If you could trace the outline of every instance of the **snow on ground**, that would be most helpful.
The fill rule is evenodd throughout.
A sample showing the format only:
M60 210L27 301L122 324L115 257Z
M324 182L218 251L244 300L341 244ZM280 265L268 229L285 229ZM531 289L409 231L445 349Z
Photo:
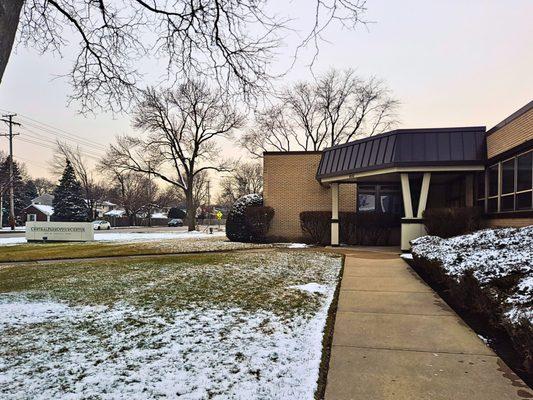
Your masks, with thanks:
M49 278L57 284L52 291L42 291L50 285L32 278L26 291L0 294L0 397L4 399L26 398L37 399L69 399L92 398L125 399L181 398L190 400L201 399L314 399L321 358L323 330L338 278L340 258L318 253L277 252L269 255L244 255L220 265L192 265L184 268L171 265L129 266L131 272L118 280L127 287L118 286L118 301L105 304L79 304L76 296L83 300L93 295L96 288L105 293L105 285L116 284L107 280L95 281L84 274L60 280L54 275ZM166 304L164 299L176 299L173 293L165 293L163 289L176 290L176 283L185 286L184 305ZM201 300L188 292L197 286L195 279L213 286L207 291L198 290ZM285 307L286 301L303 301L303 309L292 307L283 312L278 307ZM220 301L221 293L239 294L244 298ZM87 296L74 289L70 286L85 282ZM281 281L306 283L282 286L276 291L276 284ZM257 303L250 303L248 296L259 289ZM160 294L151 301L136 303L141 298L150 298L155 293ZM186 281L175 274L187 276L194 281L189 287ZM47 267L40 266L38 272L41 280ZM286 291L288 286L304 290ZM64 286L68 286L68 295L63 295ZM268 297L277 292L280 299ZM62 274L56 267L51 274ZM16 273L24 275L24 270L16 269ZM140 278L153 280L137 282ZM118 268L109 268L110 274Z
M25 231L25 226L16 226L15 229L15 231ZM1 229L0 227L0 231L11 232L11 228L9 227L2 227Z
M466 273L471 273L479 283L481 287L499 287L498 282L504 280L516 282L502 301L507 310L506 315L512 323L518 323L522 318L533 324L533 226L521 228L488 229L475 232L471 234L445 239L433 236L426 236L412 241L412 254L442 264L448 275L459 281Z
M288 248L295 249L306 248L310 247L310 245L303 243L290 243L292 244L288 245Z
M410 253L403 253L399 256L404 259L411 260L413 259L413 255Z
M106 233L95 232L95 241L112 242L122 242L126 243L137 242L155 241L175 239L204 239L216 237L225 237L225 232L221 231L214 231L212 235L205 232L193 231L191 232L144 232L140 233L136 232L104 232ZM0 235L0 246L27 243L26 239L23 237L2 238Z
M309 284L301 285L297 285L289 286L289 289L295 289L305 291L311 293L326 293L328 289L326 286L315 283L307 283Z

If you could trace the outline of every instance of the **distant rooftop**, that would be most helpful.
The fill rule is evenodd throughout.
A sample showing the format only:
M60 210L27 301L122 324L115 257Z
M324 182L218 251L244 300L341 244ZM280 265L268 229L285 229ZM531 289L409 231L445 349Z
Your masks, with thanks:
M47 205L51 206L53 202L54 198L54 195L48 193L44 193L44 194L35 198L31 200L32 204L36 204Z

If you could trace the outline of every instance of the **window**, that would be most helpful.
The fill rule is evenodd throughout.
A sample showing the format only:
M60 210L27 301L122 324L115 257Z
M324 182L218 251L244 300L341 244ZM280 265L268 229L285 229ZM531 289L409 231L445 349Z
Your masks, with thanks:
M36 219L36 214L27 214L27 221L31 222L36 221L37 217Z
M530 152L517 157L517 192L528 190L532 189L533 161L533 152Z
M515 191L514 182L514 167L515 159L511 159L502 163L502 194L512 193Z
M402 201L400 189L398 185L359 185L357 191L357 212L380 212L398 214L402 214Z
M533 150L518 155L512 158L491 166L487 169L488 187L487 212L491 213L529 210L533 210ZM477 204L481 206L485 204L484 188L484 180L479 174L476 185L477 191Z
M375 211L375 194L360 193L359 195L358 193L358 210L361 211Z
M492 196L497 196L498 194L499 169L499 164L495 164L497 165L490 166L488 171L489 179L489 197Z

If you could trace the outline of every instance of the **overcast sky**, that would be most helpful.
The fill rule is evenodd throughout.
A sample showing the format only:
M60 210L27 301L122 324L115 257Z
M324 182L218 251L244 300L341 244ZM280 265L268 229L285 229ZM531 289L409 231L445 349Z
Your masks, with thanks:
M376 22L352 32L340 29L330 29L327 33L328 43L323 44L313 72L319 73L331 68L354 68L363 76L375 76L385 80L401 103L399 114L402 127L436 127L470 125L485 125L489 128L529 101L533 99L533 0L451 0L443 1L409 0L402 1L368 0L367 19ZM86 118L77 114L76 105L66 108L66 98L70 88L65 80L52 78L66 72L71 65L68 55L63 59L48 54L40 55L33 50L20 47L12 56L0 87L0 110L9 110L84 138L93 144L85 148L94 155L102 154L106 144L112 142L115 135L132 132L128 115L115 116L101 114ZM47 165L53 151L45 146L15 139L15 154L26 166L32 176L50 176ZM19 132L28 140L53 145L53 135L29 124ZM291 72L279 85L287 84L298 79L311 79L312 75L306 65L310 59L304 55ZM305 0L296 0L290 3L300 17L312 17ZM228 155L245 156L226 143L223 151ZM280 65L288 60L289 50L281 50ZM7 138L0 138L0 149L7 150ZM41 140L31 138L39 135ZM296 42L289 42L287 48Z

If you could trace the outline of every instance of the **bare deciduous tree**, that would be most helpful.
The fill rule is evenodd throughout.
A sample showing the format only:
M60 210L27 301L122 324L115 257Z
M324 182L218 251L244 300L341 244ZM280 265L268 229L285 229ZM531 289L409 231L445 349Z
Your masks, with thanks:
M239 198L245 195L254 193L258 194L262 194L263 188L263 176L262 165L259 163L240 163L235 166L230 175L224 178L220 183L221 191L217 200L218 204L229 207Z
M217 142L218 138L230 136L235 129L242 126L244 118L227 99L223 92L209 88L204 82L190 81L179 86L176 90L168 91L146 90L134 114L134 126L146 133L142 138L127 136L119 138L116 145L111 146L108 156L116 167L136 172L149 173L183 190L186 200L187 212L189 219L189 230L195 230L195 181L206 171L223 171L227 169L226 161L221 157Z
M142 211L148 210L150 206L159 195L158 187L146 174L134 172L117 166L114 159L108 156L101 159L97 166L97 170L108 178L109 186L108 194L111 200L124 209L125 213L129 220L129 225L135 225L137 216Z
M290 151L293 145L294 133L291 129L291 126L285 118L282 105L276 105L263 110L257 111L255 115L255 123L253 127L241 137L241 146L247 150L253 155L257 157L261 157L263 152L268 151Z
M332 70L321 76L313 83L300 82L285 90L278 96L279 104L257 113L254 127L244 135L241 145L255 156L260 156L262 152L270 150L279 151L301 150L314 151L350 141L361 136L369 136L384 132L397 122L395 113L399 102L391 96L391 92L383 82L374 78L364 79L357 76L352 69L342 71Z
M33 182L36 188L38 195L40 196L47 193L51 194L55 188L56 184L51 180L47 178L37 178L33 180Z
M69 33L73 32L79 39L73 65L68 75L73 88L71 99L79 101L83 111L100 107L117 111L127 108L137 93L138 84L142 82L147 59L156 59L166 65L168 78L182 80L188 77L214 78L229 91L251 95L270 83L272 75L269 71L284 37L294 32L291 16L285 16L264 0L215 0L211 1L163 0L0 0L0 82L9 57L17 29L22 43L43 52L51 51L61 53L68 44ZM350 29L359 23L365 10L365 0L314 0L315 12L307 34L294 51L296 56L301 48L314 45L316 50L326 28L335 22Z

